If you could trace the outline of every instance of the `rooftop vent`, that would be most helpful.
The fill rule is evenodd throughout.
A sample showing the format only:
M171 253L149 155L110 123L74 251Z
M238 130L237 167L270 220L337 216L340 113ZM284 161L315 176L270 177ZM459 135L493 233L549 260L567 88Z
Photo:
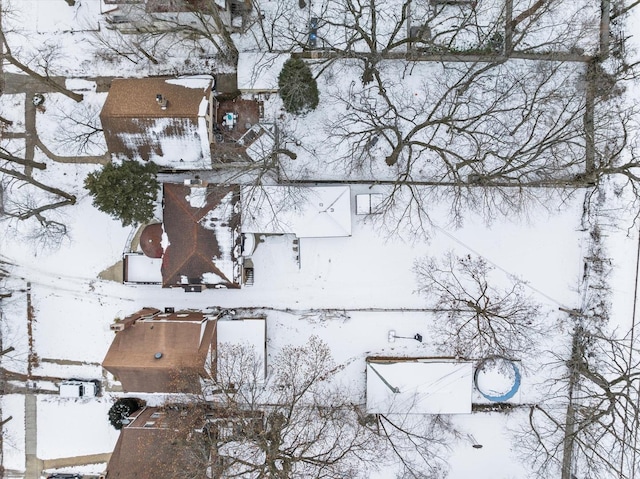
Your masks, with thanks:
M158 103L162 110L166 110L167 109L168 101L162 94L157 94L156 97L156 102Z

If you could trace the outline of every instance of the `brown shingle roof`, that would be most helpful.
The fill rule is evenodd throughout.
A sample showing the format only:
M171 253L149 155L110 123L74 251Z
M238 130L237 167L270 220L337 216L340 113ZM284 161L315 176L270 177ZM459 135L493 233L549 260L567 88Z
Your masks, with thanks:
M164 201L163 224L170 243L163 254L162 274L164 287L177 286L184 284L181 280L185 276L192 285L192 281L208 284L220 284L230 287L239 287L234 272L229 272L229 264L236 266L237 260L234 250L235 245L238 240L236 231L239 224L239 214L233 211L239 196L239 187L208 187L206 194L206 203L201 207L193 207L186 198L191 192L191 188L178 184L164 184ZM219 223L216 227L205 227L205 221L211 216L215 216L215 220ZM206 273L213 273L218 279L205 281L202 276Z
M161 223L155 223L146 226L142 231L139 242L141 249L146 256L152 258L162 258L163 250L161 243L163 231Z
M191 77L185 79L165 78L113 79L107 99L101 112L100 117L109 153L128 158L162 163L173 162L178 168L181 161L203 167L210 161L209 138L203 126L203 100L209 100L212 86L212 79ZM159 94L168 101L166 109L162 109L155 98ZM186 87L186 83L197 87Z
M199 312L190 312L171 315L160 315L151 320L136 322L122 331L117 332L103 362L103 367L112 373L122 384L123 389L127 392L186 392L197 393L201 391L198 376L203 373L209 347L215 348L216 340L216 321L206 320L204 314ZM156 358L157 353L162 357Z
M179 411L149 407L144 409L136 419L128 426L122 429L107 467L107 479L174 479L180 476L181 472L188 471L194 479L203 479L207 476L205 470L200 476L190 464L191 459L184 441L188 441L188 428L182 431L177 431L163 423L162 419L154 420L150 415L161 410L162 417L170 422L172 414L179 421ZM143 427L149 419L158 423L151 427Z
M126 79L118 78L113 80L106 100L101 113L101 117L156 118L166 117L177 118L197 118L201 101L204 96L208 98L211 90L211 84L206 90L201 88L189 88L176 83L180 79L159 77L147 78ZM156 94L161 94L168 100L167 109L163 111L156 101Z

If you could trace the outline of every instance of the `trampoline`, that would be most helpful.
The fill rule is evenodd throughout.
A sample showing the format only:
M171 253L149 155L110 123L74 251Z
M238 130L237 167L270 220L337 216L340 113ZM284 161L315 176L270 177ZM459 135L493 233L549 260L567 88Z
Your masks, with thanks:
M513 361L503 357L493 356L484 359L480 361L474 373L474 384L476 388L484 398L493 402L504 402L514 397L519 389L521 380L521 375L519 369Z

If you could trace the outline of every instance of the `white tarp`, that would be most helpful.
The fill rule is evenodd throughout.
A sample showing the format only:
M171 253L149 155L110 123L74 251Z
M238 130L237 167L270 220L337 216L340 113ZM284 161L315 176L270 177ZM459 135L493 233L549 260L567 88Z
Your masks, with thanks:
M351 236L351 194L349 186L305 187L267 186L263 187L246 187L241 190L242 211L242 231L246 233L271 234L294 234L300 238L339 237Z
M472 363L452 360L426 359L406 359L398 358L396 362L367 360L367 386L366 407L368 413L381 414L456 414L471 413L472 391Z

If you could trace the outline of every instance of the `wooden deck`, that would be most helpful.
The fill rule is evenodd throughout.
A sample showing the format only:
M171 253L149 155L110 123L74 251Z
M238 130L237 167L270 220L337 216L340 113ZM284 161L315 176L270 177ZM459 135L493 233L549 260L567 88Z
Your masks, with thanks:
M215 113L215 117L216 125L224 142L236 142L253 126L259 123L261 107L260 102L253 100L246 100L239 98L231 100L225 100L218 103ZM228 113L234 113L237 117L236 123L231 129L223 124L223 117Z

